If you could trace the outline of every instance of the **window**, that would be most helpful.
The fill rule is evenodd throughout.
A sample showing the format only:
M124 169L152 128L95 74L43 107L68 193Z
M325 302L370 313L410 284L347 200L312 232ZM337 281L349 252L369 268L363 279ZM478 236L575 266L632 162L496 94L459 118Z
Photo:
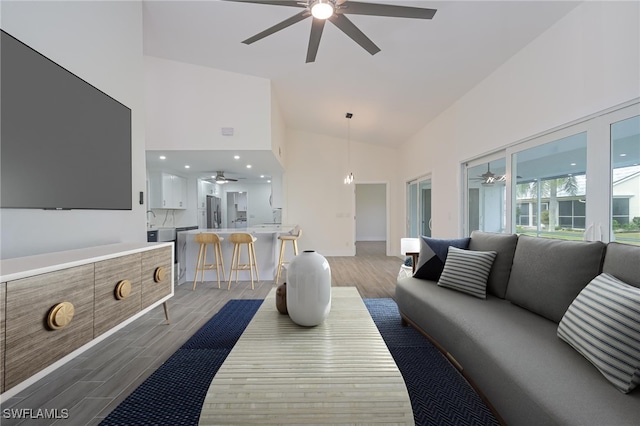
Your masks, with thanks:
M558 239L616 241L640 246L640 103L636 100L597 113L557 129L520 142L463 165L465 215L463 223L466 236L476 229L494 232L509 232Z
M586 198L587 134L583 132L517 152L512 155L512 166L516 173L515 186L515 204L514 221L517 233L538 236L566 239L582 239L585 228Z
M611 221L612 239L620 242L640 245L640 116L635 116L612 124L610 130L611 136L611 184Z
M479 230L489 232L505 232L506 228L506 157L492 159L482 159L474 161L474 165L467 165L466 169L467 181L467 236L474 230Z

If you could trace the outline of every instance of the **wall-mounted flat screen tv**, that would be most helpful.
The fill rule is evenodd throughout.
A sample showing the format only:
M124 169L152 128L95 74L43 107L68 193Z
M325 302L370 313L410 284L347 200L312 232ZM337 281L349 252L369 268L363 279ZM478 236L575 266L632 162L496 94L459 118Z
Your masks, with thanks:
M0 208L132 210L132 196L131 110L127 107L2 30L1 34L0 59Z

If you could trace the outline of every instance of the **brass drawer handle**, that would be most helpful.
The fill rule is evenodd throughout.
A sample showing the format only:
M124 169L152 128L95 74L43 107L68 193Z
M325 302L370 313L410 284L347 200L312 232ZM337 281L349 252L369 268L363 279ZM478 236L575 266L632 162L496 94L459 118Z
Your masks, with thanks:
M154 281L156 282L160 282L164 280L166 275L166 273L165 268L161 266L161 267L156 268L154 275Z
M75 308L73 304L69 302L61 302L52 307L47 317L47 324L50 329L55 330L61 329L67 326L71 321L74 315Z
M117 300L121 300L124 299L130 295L131 291L131 283L130 281L125 279L118 282L115 289L115 296Z

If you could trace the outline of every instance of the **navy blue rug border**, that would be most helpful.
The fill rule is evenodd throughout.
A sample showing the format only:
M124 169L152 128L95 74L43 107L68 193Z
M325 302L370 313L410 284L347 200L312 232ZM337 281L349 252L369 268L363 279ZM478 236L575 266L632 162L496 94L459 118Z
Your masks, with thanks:
M163 364L101 422L101 426L120 425L197 425L202 405L211 381L264 299L233 299L228 302L192 336ZM486 405L460 373L425 337L412 327L402 326L397 306L391 298L363 299L363 300L391 353L405 381L412 405L416 425L498 425L499 423Z

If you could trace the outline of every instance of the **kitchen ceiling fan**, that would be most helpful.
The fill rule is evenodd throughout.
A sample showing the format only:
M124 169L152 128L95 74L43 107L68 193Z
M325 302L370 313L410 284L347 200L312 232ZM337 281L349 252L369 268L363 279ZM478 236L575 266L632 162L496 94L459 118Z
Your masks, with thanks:
M301 12L241 42L248 45L290 26L311 16L313 17L306 59L307 63L315 61L326 19L331 22L353 40L372 55L377 53L381 50L360 30L344 15L348 14L421 19L432 19L437 9L433 9L343 0L224 0L235 2L273 5L303 8Z
M215 176L214 179L215 183L222 184L229 182L234 182L238 181L238 179L230 178L225 177L223 171L217 171Z

